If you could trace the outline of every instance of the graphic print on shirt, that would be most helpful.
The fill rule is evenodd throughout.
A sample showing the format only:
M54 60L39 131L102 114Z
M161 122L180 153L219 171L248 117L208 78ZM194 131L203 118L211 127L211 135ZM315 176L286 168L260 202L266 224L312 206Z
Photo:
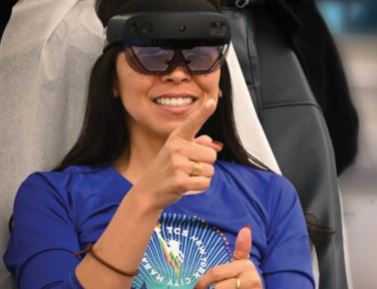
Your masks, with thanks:
M165 213L160 217L160 222L156 227L140 265L140 271L134 280L132 289L156 289L160 288L169 289L175 288L182 289L192 289L200 277L211 268L217 265L227 263L231 261L229 243L224 234L216 228L207 224L206 221L197 217L189 217L184 215Z

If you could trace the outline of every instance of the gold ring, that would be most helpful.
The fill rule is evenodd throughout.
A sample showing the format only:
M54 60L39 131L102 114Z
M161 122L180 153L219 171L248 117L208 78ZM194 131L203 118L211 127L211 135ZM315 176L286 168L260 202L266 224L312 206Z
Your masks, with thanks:
M240 278L236 277L238 278L235 278L235 279L236 285L235 283L236 289L241 289L241 282Z
M195 162L192 168L190 175L193 176L200 176L202 174L203 170L203 165L200 163L199 162Z
M250 258L250 254L246 255L248 256L242 257L238 256L234 251L233 256L233 260L249 260Z

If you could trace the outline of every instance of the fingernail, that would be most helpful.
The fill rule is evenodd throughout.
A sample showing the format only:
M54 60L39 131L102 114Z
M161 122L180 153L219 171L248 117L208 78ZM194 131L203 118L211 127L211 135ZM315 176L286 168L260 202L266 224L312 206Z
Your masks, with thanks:
M247 228L251 230L251 225L247 224L243 226L243 228Z
M224 144L223 143L218 141L212 140L212 143L221 147L221 150L224 146Z
M206 106L208 109L211 108L215 105L215 101L213 99L209 99L206 104Z

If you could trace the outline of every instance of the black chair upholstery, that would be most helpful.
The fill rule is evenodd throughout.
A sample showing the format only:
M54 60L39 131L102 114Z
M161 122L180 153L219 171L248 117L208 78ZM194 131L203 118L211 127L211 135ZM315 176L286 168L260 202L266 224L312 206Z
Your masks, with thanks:
M332 228L336 232L329 238L316 244L320 275L320 289L348 289L344 257L341 208L333 148L322 112L311 91L302 69L293 51L288 47L268 9L262 5L246 9L241 9L233 7L224 7L224 12L232 24L233 43L251 95L263 127L283 174L292 181L298 191L305 213L316 216L320 225Z

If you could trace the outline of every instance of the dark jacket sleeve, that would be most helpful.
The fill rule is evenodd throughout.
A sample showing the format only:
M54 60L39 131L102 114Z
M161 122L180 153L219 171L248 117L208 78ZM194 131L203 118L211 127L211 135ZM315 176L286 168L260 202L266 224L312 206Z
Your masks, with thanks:
M286 38L288 43L295 52L303 68L313 93L323 112L329 131L334 148L338 174L340 174L354 161L357 151L357 143L359 123L356 110L352 102L350 93L340 56L331 34L328 29L313 0L296 0L292 1L282 0L267 0L267 3L279 24Z

